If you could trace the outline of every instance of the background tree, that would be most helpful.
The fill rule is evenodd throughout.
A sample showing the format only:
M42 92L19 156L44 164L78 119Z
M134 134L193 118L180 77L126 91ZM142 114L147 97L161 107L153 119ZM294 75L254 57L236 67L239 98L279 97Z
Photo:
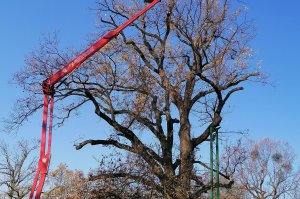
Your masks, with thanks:
M76 148L80 149L88 144L96 145L111 146L132 154L140 160L148 172L147 176L130 173L121 173L117 170L113 170L115 175L108 176L104 173L99 173L90 179L108 178L117 179L128 179L154 190L161 194L165 198L197 198L209 189L209 184L201 179L203 174L196 171L195 165L199 164L200 154L198 147L206 141L209 135L209 127L219 125L222 120L222 115L225 105L233 93L243 90L242 83L250 80L259 82L261 75L257 70L256 66L249 65L253 53L249 43L253 36L252 23L247 18L242 5L235 1L219 0L186 0L180 1L166 0L135 22L132 27L123 32L100 52L84 63L82 67L60 82L55 95L57 102L61 102L59 107L58 123L62 123L88 101L94 107L96 115L105 121L112 129L112 134L105 140L87 140L77 144ZM77 52L63 51L59 48L57 39L47 38L40 48L27 57L25 69L15 75L15 79L29 95L19 102L17 108L8 125L8 129L16 128L38 109L42 107L42 93L40 89L40 83L72 58ZM120 0L103 0L97 2L98 16L112 16L101 19L101 31L115 28L143 7L143 1L137 0L124 1ZM232 181L228 178L225 186L232 186ZM194 184L202 185L199 189L193 189ZM148 137L144 140L142 134Z
M66 164L60 164L57 169L54 170L50 172L47 181L47 186L46 187L50 190L43 193L43 198L71 198L73 199L88 198L88 182L86 178L84 176L83 172L78 170L72 170L68 169Z
M247 158L244 163L240 165L238 175L236 175L237 181L247 193L246 195L251 198L259 199L278 198L285 198L289 197L297 199L300 196L295 194L299 188L300 180L300 169L295 167L295 155L292 149L287 143L274 141L268 138L262 140L257 142L249 141L246 150L247 151L246 156Z
M30 157L33 152L37 149L37 144L35 143L32 145L25 141L19 141L16 148L14 150L9 148L7 144L3 142L0 143L0 186L4 190L4 196L12 199L21 199L27 197L30 191L32 181L33 181L34 174L36 170L36 166L37 162L35 158Z

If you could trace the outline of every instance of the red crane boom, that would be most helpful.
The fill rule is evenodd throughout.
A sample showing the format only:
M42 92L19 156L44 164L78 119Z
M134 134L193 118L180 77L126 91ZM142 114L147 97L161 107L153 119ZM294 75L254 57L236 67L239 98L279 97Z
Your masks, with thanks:
M71 61L55 73L45 80L44 80L42 85L42 89L44 93L44 98L43 115L42 128L41 143L40 156L36 173L29 198L32 199L35 194L35 199L39 199L40 198L45 179L47 174L50 160L51 145L52 137L52 124L53 118L54 96L55 91L54 89L54 85L76 69L87 59L99 50L119 34L123 30L132 23L143 14L156 5L156 4L162 0L144 0L145 3L150 3L146 7L133 16L123 24L114 30L110 31L100 39L93 44L84 51L78 55ZM47 151L46 148L46 142L47 144ZM49 120L49 125L47 124Z

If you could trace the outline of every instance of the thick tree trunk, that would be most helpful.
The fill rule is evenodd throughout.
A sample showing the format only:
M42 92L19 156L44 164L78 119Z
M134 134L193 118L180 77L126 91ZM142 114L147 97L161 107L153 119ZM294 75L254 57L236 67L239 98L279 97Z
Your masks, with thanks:
M180 141L180 172L180 178L181 186L180 184L181 194L181 199L185 199L189 198L189 194L191 182L192 160L192 150L190 132L190 123L187 114L184 115L186 116L181 117L180 121L180 125L181 125L179 133Z

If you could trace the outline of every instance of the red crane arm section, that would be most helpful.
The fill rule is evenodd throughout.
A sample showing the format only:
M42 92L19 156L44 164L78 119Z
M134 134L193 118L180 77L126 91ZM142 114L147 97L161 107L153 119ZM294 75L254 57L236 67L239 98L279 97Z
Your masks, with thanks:
M71 61L50 77L44 81L44 84L46 84L48 88L52 86L81 65L84 61L90 57L104 46L110 41L117 36L123 30L137 19L143 14L153 7L156 4L161 0L155 0L127 21L123 24L114 30L113 30L108 33L102 38L93 44L83 52L77 56ZM148 2L150 1L145 1Z
M84 61L90 57L104 46L110 41L114 38L123 30L132 23L143 14L157 4L161 0L145 0L143 1L150 4L140 11L123 24L114 30L110 31L103 37L93 44L67 64L43 82L42 88L44 93L43 120L42 125L42 130L41 143L40 156L36 173L34 179L29 198L32 199L33 197L36 199L40 199L41 194L45 179L48 171L50 160L52 133L53 108L54 106L54 85L81 65Z

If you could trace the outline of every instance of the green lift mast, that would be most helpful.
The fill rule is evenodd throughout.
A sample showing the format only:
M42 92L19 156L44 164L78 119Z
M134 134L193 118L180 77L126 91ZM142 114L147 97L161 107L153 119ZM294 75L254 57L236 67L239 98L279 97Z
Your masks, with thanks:
M216 190L216 199L220 199L220 187L219 168L219 142L218 129L220 129L220 126L215 127L211 126L210 129L210 170L210 180L211 186L210 195L210 199L214 199L214 167L216 167L215 172L216 170L216 186L215 184ZM216 163L214 165L214 139L215 141L215 146L216 144L215 151L215 161Z

